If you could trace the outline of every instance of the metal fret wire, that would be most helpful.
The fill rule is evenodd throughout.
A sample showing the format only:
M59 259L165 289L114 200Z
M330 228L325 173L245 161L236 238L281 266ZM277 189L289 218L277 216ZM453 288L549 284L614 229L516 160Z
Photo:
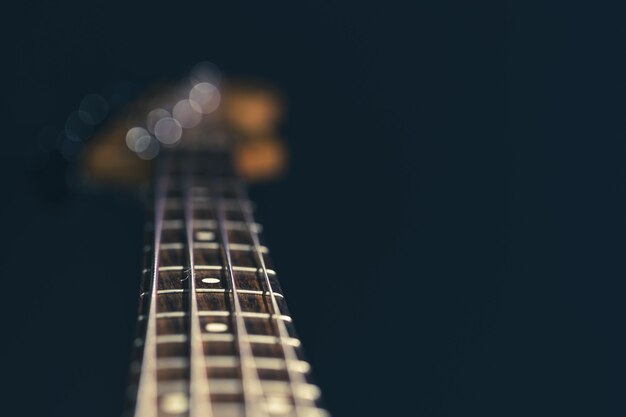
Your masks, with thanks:
M139 417L153 417L157 415L157 402L158 398L157 379L157 357L156 342L157 332L156 319L158 311L157 296L159 273L160 248L165 206L167 181L164 173L167 161L161 161L157 166L157 175L155 187L155 209L154 213L155 226L154 241L153 245L154 249L152 267L151 292L148 309L148 321L146 327L146 335L144 341L144 351L142 357L142 363L134 416Z
M228 234L225 225L225 210L223 200L219 190L215 201L216 205L216 217L218 221L220 238L222 245L222 249L225 259L233 303L236 328L236 338L238 345L240 363L241 367L245 414L248 417L263 415L267 415L263 400L264 394L257 368L254 363L254 358L247 332L245 321L244 321L231 260Z
M260 242L257 234L253 232L252 225L255 223L250 211L243 206L242 201L248 199L241 183L236 185L237 193L237 201L240 202L240 209L244 216L244 221L253 244L260 268L263 274L265 284L271 298L273 311L270 318L276 325L281 346L285 360L289 379L290 388L295 406L296 416L302 415L303 409L311 409L316 407L314 401L308 398L302 398L297 391L296 386L304 386L307 382L303 375L298 372L294 372L290 364L298 362L298 357L294 346L287 346L286 340L290 337L285 323L280 319L281 313L277 300L270 281L261 248Z
M185 177L183 181L184 219L186 227L186 243L188 251L189 269L188 273L190 302L190 397L190 417L209 417L213 415L207 367L202 338L202 330L199 318L194 259L194 221L191 191L192 179L189 169L191 163L187 163L185 171Z

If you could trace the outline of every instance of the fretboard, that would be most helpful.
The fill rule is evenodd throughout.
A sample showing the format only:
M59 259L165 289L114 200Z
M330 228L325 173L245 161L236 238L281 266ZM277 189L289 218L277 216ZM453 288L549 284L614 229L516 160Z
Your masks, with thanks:
M230 173L228 156L220 154L173 152L162 156L156 170L151 208L151 221L146 228L146 259L142 277L137 335L129 385L129 415L137 417L178 416L200 417L279 416L313 417L328 415L319 405L319 388L310 381L310 365L306 361L273 266L260 236L261 226L255 222L253 204L247 197L245 186Z

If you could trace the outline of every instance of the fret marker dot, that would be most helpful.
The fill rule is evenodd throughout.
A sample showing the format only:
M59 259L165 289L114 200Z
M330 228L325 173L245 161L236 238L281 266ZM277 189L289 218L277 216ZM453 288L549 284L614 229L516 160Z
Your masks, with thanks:
M168 414L178 414L185 413L189 408L189 403L187 395L181 392L176 392L170 393L164 395L161 400L161 410Z
M215 239L215 233L214 233L210 231L199 231L197 232L196 233L196 240L201 241L210 241Z
M205 325L205 329L209 332L217 333L226 331L228 328L227 324L216 322L212 322L214 323L209 323Z
M210 284L215 284L220 282L221 281L217 278L205 278L201 280L203 283Z

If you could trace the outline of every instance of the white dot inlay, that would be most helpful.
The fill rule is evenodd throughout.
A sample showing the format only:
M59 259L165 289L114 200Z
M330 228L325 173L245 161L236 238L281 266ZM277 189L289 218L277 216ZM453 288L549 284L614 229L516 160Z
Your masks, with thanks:
M201 241L210 241L215 239L215 233L214 233L210 231L197 231L196 234L196 240Z
M186 394L181 392L172 392L174 393L169 393L162 396L160 404L160 407L163 412L170 414L179 414L187 412L189 408L189 403L188 398Z
M215 333L227 331L228 327L226 324L217 322L211 322L213 323L208 323L205 325L205 329L209 332L213 332Z
M220 282L220 279L216 278L204 278L201 280L203 283L210 284L215 284Z

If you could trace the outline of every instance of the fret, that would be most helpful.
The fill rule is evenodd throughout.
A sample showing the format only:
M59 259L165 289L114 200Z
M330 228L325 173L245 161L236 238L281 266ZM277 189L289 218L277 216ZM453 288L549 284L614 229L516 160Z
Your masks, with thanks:
M233 229L228 229L228 235L230 244L247 245L253 245L252 240L246 231ZM179 228L171 228L163 230L162 242L163 244L178 243L184 243L184 237L183 230ZM213 235L217 232L215 228L205 227L196 227L194 231L196 235L201 234ZM196 239L201 242L202 242L207 240Z
M256 249L251 245L244 244L230 243L229 250L234 251L239 251L252 252ZM220 246L218 243L208 242L197 242L194 244L194 248L199 249L204 249L219 250ZM184 249L184 244L180 243L165 243L160 245L160 249L163 251L168 250L180 250ZM261 246L260 249L262 254L269 254L269 249L265 246ZM144 252L150 252L153 248L149 245L144 245Z
M184 221L180 219L171 219L163 222L163 230L167 231L170 230L180 230L184 229ZM198 219L194 222L196 229L217 229L217 221L213 219ZM225 225L226 229L230 231L246 231L246 223L239 221L226 220ZM254 223L253 229L255 233L262 233L262 225L258 223ZM154 225L150 223L146 223L145 230L150 232L154 230Z
M198 288L197 288L195 293L208 293L227 294L231 291L227 289ZM166 294L181 293L187 293L190 291L187 289L169 289L167 290L161 290L157 291L158 295ZM242 294L263 295L267 295L266 291L248 290L243 290L241 289L237 291ZM151 290L140 294L140 298L151 294ZM274 293L274 295L283 298L284 296L279 293Z
M229 290L228 292L212 293L199 293L198 300L198 306L200 311L228 311L230 307L229 297L232 298ZM242 312L251 312L272 313L271 307L269 307L270 299L268 295L251 294L243 291L240 295ZM185 293L181 292L169 293L159 294L156 301L159 311L185 311L188 307ZM286 313L287 309L283 298L276 298L280 309L280 314ZM143 312L143 300L150 300L149 296L141 299L142 314Z
M230 211L238 211L242 209L253 212L255 208L255 203L249 200L241 201L241 203L236 199L222 198L222 202L227 213ZM192 198L194 207L199 208L207 209L215 207L215 198L207 196L196 196ZM166 200L165 207L166 211L180 209L184 206L181 198L171 197Z
M299 339L295 338L285 338L282 340L276 336L266 335L251 335L253 334L240 338L241 342L253 344L284 345L294 347L300 347L301 343ZM168 334L164 335L156 336L156 344L181 343L185 343L189 341L189 337L185 334ZM201 337L202 341L207 342L232 342L236 341L235 335L231 334L203 334ZM135 345L140 346L144 344L143 339L136 339Z
M303 360L288 362L281 358L265 357L254 357L254 365L257 369L279 371L286 370L288 365L295 372L306 373L310 372L310 364ZM206 356L205 361L208 368L235 368L239 366L239 358L236 356ZM178 368L183 369L189 367L189 359L185 356L180 356L176 357L166 357L157 359L157 369L165 369ZM131 372L141 372L141 362L136 361L131 364Z
M194 268L196 271L201 270L222 271L226 268L220 265L195 265ZM238 266L232 266L233 270L237 272L242 272L257 273L261 272L259 268ZM185 266L181 265L169 265L171 266L160 267L159 272L181 271L185 271ZM266 271L271 275L276 275L276 271L269 269ZM151 270L146 268L141 272L144 274L151 273Z
M190 366L194 366L187 360L172 360L171 358L163 361L169 366L162 366L157 368L157 376L160 381L175 380L183 379L188 371ZM293 368L289 371L285 368L269 368L258 365L256 358L251 365L258 376L261 385L267 381L280 381L289 382L289 372L297 372ZM240 372L239 368L241 364L238 358L231 366L207 366L206 369L199 369L202 373L207 375L210 384L211 380L220 379L236 379L240 377ZM278 361L280 360L270 358L270 360ZM211 358L207 356L207 361Z
M201 269L195 268L196 284L198 289L204 288L223 289L227 287L226 278L223 270L218 267L210 269ZM187 276L185 269L176 268L173 270L160 271L159 277L158 290L177 289L186 288L186 282ZM237 283L241 289L263 291L267 289L256 271L248 269L241 270L240 268L236 268L237 274ZM274 288L279 286L278 279L275 274L269 274L270 281ZM170 269L165 266L160 269Z
M232 394L239 394L242 392L241 385L241 380L232 378L234 379L213 379L210 381L211 395ZM291 390L289 383L282 381L264 381L263 386L264 393L268 395L291 395ZM170 392L175 392L186 391L188 388L188 380L183 379L164 381L159 384L158 394L161 395ZM317 385L306 383L297 386L296 393L299 397L315 400L320 397L320 390ZM128 391L130 396L134 395L137 386L129 385Z
M161 335L158 340L158 357L177 357L188 354L187 346L188 338L185 334ZM277 339L264 335L253 335L249 340L254 357L269 357L273 358L284 359L281 345ZM203 345L206 355L232 356L238 356L238 351L235 346L233 336L223 336L207 335L203 340ZM289 361L300 360L306 360L300 349L301 343L297 338L288 338L282 345L296 348L297 353L294 359L289 359ZM139 338L132 343L136 349L144 346L144 340Z
M200 197L232 199L237 199L236 187L241 186L241 181L231 176L219 176L221 177L201 175L189 170L189 166L183 166L180 172L170 171L170 175L174 177L179 177L184 175L188 175L194 178L194 184L189 189L191 196L194 198ZM167 194L168 198L172 195L180 195L184 190L184 185L176 182L169 182L167 185ZM189 158L192 160L196 158Z
M213 407L215 416L226 417L240 417L244 416L244 411L243 407L240 403L233 401L214 399L215 403ZM164 398L169 394L173 393L175 394L188 388L182 381L178 382L167 382L167 384L159 391ZM329 415L325 410L317 408L303 409L302 415L306 417L328 417ZM284 416L290 416L289 409L286 410L282 407L283 401L276 402L281 408L271 407L270 410L271 415ZM215 394L224 396L233 390L223 391L220 386L215 386L220 394ZM279 395L284 393L279 390L277 391L271 391L270 394ZM129 391L131 397L135 392ZM166 414L168 417L174 414Z
M320 396L320 389L316 385L308 383L290 384L288 381L272 379L264 379L261 384L261 396L279 396L289 401L293 397L304 400L313 401L317 400ZM198 393L201 395L205 394L215 402L241 402L241 396L244 392L241 379L224 373L223 376L209 378L208 390ZM170 392L185 392L189 387L188 379L184 368L179 369L163 369L159 371L159 386L157 392L158 396ZM237 396L236 398L220 397L225 395ZM132 384L130 388L136 388Z
M246 318L250 318L273 319L283 320L287 322L292 322L292 318L290 316L284 315L277 316L277 315L267 313L249 312L242 312L242 316ZM172 312L167 312L157 313L156 316L157 319L164 318L170 318L187 317L189 313L185 312L180 312L174 311ZM226 311L199 311L198 314L200 316L208 316L227 317L231 316L230 312ZM139 315L137 319L141 321L145 320L148 317L144 315Z
M215 315L206 315L198 314L200 328L202 328L204 334L224 334L228 332L232 332L232 316L228 315L219 316ZM186 333L189 323L188 314L176 317L165 317L157 318L157 334L162 335ZM273 319L255 317L246 315L243 321L247 334L258 335L262 335L275 337ZM287 328L287 337L296 338L292 325ZM207 330L207 326L214 326L217 325L217 328Z
M218 402L214 407L216 415L223 417L240 417L245 414L241 405L236 403L230 403L226 402L220 403ZM289 406L286 410L283 406L284 403L280 400L283 397L276 397L280 401L270 404L277 404L267 408L271 416L291 416L290 410ZM306 417L328 417L329 415L325 410L318 408L310 408L302 410L302 415Z
M212 338L212 340L204 340L203 345L204 351L206 356L239 356L237 347L232 340L226 340L231 338L223 338L224 340L220 340L220 338ZM158 344L158 358L187 356L189 354L186 342L182 341L169 341ZM252 351L254 357L267 357L271 358L284 359L284 357L281 346L277 343L251 343ZM302 352L300 346L296 349L297 357L293 360L307 360ZM144 343L144 339L138 338L134 342L134 349L141 349ZM294 340L292 344L302 345ZM266 341L271 341L267 338Z

